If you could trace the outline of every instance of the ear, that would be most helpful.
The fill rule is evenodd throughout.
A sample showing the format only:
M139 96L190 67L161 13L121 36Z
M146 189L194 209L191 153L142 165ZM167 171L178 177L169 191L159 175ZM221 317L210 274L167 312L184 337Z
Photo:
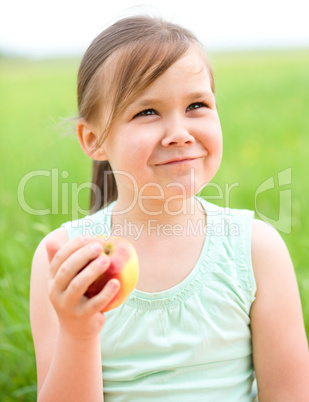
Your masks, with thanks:
M89 123L85 119L81 118L77 121L76 129L77 127L77 133L78 139L83 150L91 159L103 161L108 159L103 145L100 146L97 150L93 151L97 143L99 136L97 127Z

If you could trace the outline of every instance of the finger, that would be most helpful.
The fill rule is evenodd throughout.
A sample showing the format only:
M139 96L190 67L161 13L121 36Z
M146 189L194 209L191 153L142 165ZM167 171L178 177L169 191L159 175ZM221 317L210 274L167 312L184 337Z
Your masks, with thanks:
M72 280L90 263L102 253L103 248L101 243L97 242L91 242L91 243L82 247L78 249L74 252L62 263L57 272L54 278L55 279L55 283L59 291L63 291L67 289Z
M84 295L90 285L101 275L109 268L110 264L110 259L104 255L100 255L100 256L87 265L82 271L75 276L69 284L67 290L67 296L70 297L73 303L76 303L80 297Z
M61 265L66 261L69 256L76 251L90 242L91 242L92 238L83 236L79 236L66 243L59 249L57 251L54 255L51 261L50 272L52 279L56 274Z
M119 280L115 278L114 278L110 280L99 294L90 299L85 303L85 307L86 313L93 314L100 311L100 312L104 312L104 308L115 298L118 293L120 289L121 285Z
M45 246L49 263L51 263L52 260L57 252L60 248L61 246L55 239L51 238L47 238L45 244Z

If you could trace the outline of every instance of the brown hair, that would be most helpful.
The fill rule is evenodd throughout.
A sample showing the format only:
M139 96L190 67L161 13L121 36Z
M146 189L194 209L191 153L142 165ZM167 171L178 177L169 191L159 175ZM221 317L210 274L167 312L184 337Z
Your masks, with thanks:
M98 149L102 144L109 133L114 121L125 108L144 90L157 78L161 75L185 53L192 44L197 44L202 51L202 46L190 31L177 25L160 19L147 16L135 16L119 20L96 37L87 50L81 62L78 75L78 101L79 115L87 121L98 123L100 130L100 137L94 149ZM90 208L93 213L117 199L117 190L116 183L109 161L94 161L92 181L95 189L99 189L99 193L91 191ZM204 53L203 53L209 73L212 91L214 92L214 81L211 67Z

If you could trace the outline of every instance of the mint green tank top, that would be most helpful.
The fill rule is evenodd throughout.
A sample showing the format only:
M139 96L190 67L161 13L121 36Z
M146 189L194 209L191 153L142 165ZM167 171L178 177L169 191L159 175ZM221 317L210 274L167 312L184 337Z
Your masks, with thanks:
M255 298L256 286L251 263L251 227L253 212L246 210L226 210L208 202L197 196L207 215L207 223L204 245L197 263L188 276L180 283L164 292L148 293L135 289L124 304L106 313L106 321L101 334L103 385L105 402L246 402L258 400L252 358L252 350L250 324L250 308ZM81 234L110 234L113 202L108 207L82 219L64 224L70 239ZM196 229L192 228L192 236Z

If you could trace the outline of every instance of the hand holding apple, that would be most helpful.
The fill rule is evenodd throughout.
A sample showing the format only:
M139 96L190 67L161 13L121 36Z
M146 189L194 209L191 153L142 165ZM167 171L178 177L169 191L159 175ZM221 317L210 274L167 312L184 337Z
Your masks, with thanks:
M108 237L104 235L96 236L96 240L102 243L103 247L103 252L110 260L110 265L108 269L88 287L85 296L90 298L99 293L110 279L115 278L119 280L121 284L120 290L111 302L102 310L105 312L117 307L125 301L133 290L138 280L139 269L137 253L132 244L124 238L113 236Z

